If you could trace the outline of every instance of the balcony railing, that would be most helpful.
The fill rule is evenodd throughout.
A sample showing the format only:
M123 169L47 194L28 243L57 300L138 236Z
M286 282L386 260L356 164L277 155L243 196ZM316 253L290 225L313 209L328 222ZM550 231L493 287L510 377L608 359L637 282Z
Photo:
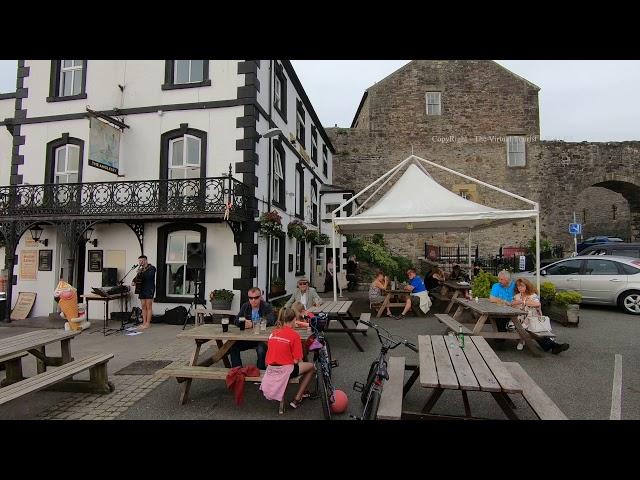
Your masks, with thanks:
M230 176L177 180L158 180L30 185L8 186L0 187L0 217L9 218L62 216L81 217L177 217L191 216L196 217L223 216L230 202L229 219L242 221L253 218L248 186Z

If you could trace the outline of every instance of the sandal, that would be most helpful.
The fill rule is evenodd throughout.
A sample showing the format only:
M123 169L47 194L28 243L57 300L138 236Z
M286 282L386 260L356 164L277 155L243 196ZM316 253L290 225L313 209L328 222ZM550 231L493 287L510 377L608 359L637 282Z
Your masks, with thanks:
M390 318L396 318L395 316L390 313L387 313L386 316Z
M300 407L303 402L303 399L299 399L299 400L294 398L290 403L289 405L293 408L296 409Z
M395 319L400 320L404 319L406 316L403 314L401 314L397 316L396 315Z

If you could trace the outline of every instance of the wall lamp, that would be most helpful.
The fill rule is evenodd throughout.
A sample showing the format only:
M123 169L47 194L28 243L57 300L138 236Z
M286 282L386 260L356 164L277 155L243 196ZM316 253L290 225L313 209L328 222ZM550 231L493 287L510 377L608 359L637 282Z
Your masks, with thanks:
M264 134L259 134L259 138L270 138L278 136L282 134L283 133L281 129L279 128L272 128L263 133Z
M38 225L40 224L36 224L36 225L30 228L30 231L33 242L40 243L46 247L48 246L48 239L41 240L41 235L42 237L43 229Z
M92 246L97 248L98 244L98 240L96 239L91 240L91 237L94 231L94 229L90 227L84 231L83 236L84 239L86 243L94 245Z

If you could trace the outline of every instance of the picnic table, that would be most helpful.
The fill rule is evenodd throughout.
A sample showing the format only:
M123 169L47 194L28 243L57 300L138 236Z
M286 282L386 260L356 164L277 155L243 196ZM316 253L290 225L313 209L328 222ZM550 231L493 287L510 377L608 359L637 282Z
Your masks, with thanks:
M29 332L0 340L0 363L4 363L6 367L6 378L0 385L0 404L7 402L25 394L55 385L55 390L94 393L107 393L113 390L113 385L108 382L106 364L112 358L114 354L95 354L77 361L71 356L70 341L82 331L49 329ZM29 354L33 355L37 362L36 368L37 374L29 379L23 376L22 359ZM74 375L88 369L92 370L90 381L67 380ZM60 342L61 356L51 356L46 354L46 346ZM47 366L57 366L54 370L47 371Z
M228 356L230 349L236 341L267 342L271 333L276 327L267 327L266 331L255 332L254 328L241 330L236 325L230 325L227 333L223 332L221 324L204 324L182 332L177 337L192 339L196 344L187 366L168 366L158 371L158 374L175 377L179 383L184 383L180 399L181 404L187 403L191 384L194 378L202 379L225 380L231 366ZM215 341L218 348L217 352L210 358L200 361L200 353L202 345L211 341ZM304 342L311 334L306 328L296 329ZM245 381L260 381L261 377L247 377ZM213 367L222 360L225 368Z
M378 310L376 316L378 318L380 318L382 314L386 309L387 307L391 308L396 307L404 307L407 301L400 301L397 297L401 295L408 295L411 293L403 289L386 289L385 292L385 296L384 300Z
M477 301L459 297L454 299L458 306L453 318L446 315L436 315L438 319L457 332L462 325L458 321L462 314L465 308L480 314L472 329L463 326L463 331L475 335L480 335L485 338L523 340L528 348L534 355L539 356L541 350L534 338L522 325L518 317L523 315L523 311L507 305L502 305L491 303L487 298L479 298ZM512 332L503 332L497 331L496 318L509 318L514 324L516 331ZM493 331L482 330L488 320L494 327ZM549 336L552 334L537 333L538 336Z
M443 283L444 288L442 294L448 296L448 292L451 291L451 299L445 311L446 315L450 312L453 307L455 303L455 299L461 296L466 297L466 292L472 288L468 282L461 283L458 281L450 280Z
M464 347L461 346L456 336L419 335L418 339L419 357L419 365L405 388L405 393L418 376L422 388L433 389L421 412L402 412L402 418L422 418L449 417L430 413L444 390L460 390L465 412L464 418L472 418L467 392L472 391L489 392L507 417L513 420L519 419L509 394L522 395L532 408L537 417L543 419L567 419L551 399L532 380L517 363L502 363L483 337L474 335L464 336Z
M325 328L324 332L335 332L346 333L361 353L364 350L354 335L354 333L361 333L366 336L368 327L353 316L350 310L354 301L328 301L323 303L319 306L315 306L308 309L311 313L326 313L330 321L335 321L341 324L341 328ZM350 328L344 320L352 320L356 327ZM360 319L367 319L371 314L362 314ZM332 327L330 322L329 327Z

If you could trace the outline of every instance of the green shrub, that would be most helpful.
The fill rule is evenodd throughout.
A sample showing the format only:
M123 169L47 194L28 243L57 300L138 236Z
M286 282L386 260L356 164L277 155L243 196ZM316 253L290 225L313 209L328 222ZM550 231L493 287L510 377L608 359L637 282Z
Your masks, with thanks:
M377 268L382 269L392 280L394 277L401 279L406 277L406 271L412 267L412 262L404 256L392 254L384 244L383 238L383 234L374 234L372 241L364 240L347 234L347 247L349 252L355 255L357 260L366 262Z
M542 303L548 304L554 301L556 296L556 287L552 282L546 281L541 284L540 288L541 292L540 291L540 296Z
M482 271L477 275L475 276L472 283L472 287L473 295L482 298L487 298L489 297L492 285L498 282L498 278L490 273L488 272Z
M210 292L210 300L214 300L227 301L227 302L232 301L234 296L234 292L230 290L224 289L218 289Z
M553 249L553 245L548 239L544 239L540 238L541 257L546 255L551 256ZM529 242L527 247L530 254L532 254L535 258L536 252L536 240L535 235Z
M582 299L582 295L578 292L574 291L561 291L556 293L555 298L555 303L561 306L566 306L570 304L579 304Z

